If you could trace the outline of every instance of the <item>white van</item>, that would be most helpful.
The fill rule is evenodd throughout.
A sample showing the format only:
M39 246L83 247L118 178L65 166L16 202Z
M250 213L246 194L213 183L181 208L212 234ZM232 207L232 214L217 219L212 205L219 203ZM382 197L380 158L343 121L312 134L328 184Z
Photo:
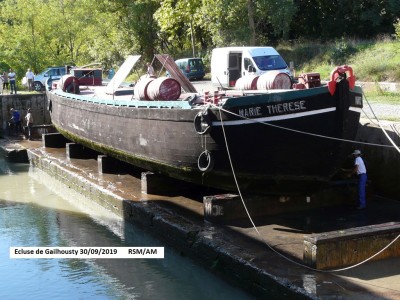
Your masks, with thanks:
M225 87L233 87L239 78L250 74L261 75L272 70L279 70L288 74L293 82L293 77L287 64L277 51L272 47L225 47L223 48L216 48L212 50L211 65L211 80L213 85Z

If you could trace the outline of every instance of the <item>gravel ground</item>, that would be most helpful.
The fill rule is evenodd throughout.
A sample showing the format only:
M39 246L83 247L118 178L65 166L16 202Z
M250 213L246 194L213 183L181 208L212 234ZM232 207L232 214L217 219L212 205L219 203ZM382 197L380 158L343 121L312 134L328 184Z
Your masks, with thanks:
M394 123L400 124L400 105L384 104L376 103L372 103L368 104L365 100L364 105L362 117L374 119L374 114L378 119L383 120L388 120L393 122Z

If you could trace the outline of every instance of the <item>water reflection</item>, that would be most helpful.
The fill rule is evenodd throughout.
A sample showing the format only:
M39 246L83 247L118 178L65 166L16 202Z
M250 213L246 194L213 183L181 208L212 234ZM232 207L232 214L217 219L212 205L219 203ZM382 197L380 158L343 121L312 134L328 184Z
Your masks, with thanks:
M0 158L0 279L0 299L42 299L46 298L59 299L202 299L249 299L250 297L241 290L231 286L176 253L171 249L132 225L123 223L120 219L112 217L99 207L88 206L85 201L62 190L58 183L23 164L9 164ZM165 259L9 259L9 250L10 246L140 246L165 246ZM68 196L68 200L58 196L58 192ZM90 211L90 217L82 211L82 207Z

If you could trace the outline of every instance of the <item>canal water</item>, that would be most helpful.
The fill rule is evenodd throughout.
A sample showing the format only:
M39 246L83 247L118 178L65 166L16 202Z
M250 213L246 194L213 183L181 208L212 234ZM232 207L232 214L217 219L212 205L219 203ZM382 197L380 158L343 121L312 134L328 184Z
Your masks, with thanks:
M56 180L44 179L43 174L26 164L10 164L0 157L0 299L188 299L253 299L242 290L230 285L194 263L134 226L122 223L118 218L113 218L99 207L85 206L79 198L70 194L59 195ZM165 259L10 259L9 247L23 247L87 247L91 246L124 247L141 247L145 246L165 247Z

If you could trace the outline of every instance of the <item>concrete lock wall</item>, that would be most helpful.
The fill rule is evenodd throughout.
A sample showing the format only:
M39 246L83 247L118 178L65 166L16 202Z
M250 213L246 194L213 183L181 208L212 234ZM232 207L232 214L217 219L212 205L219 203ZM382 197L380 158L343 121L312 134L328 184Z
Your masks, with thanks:
M362 153L362 156L366 163L368 178L371 182L373 193L395 199L400 200L400 186L399 182L400 174L400 154L391 144L381 128L377 125L366 122L360 124L356 140L361 142L382 145L386 145L391 147L382 147L366 144L355 145L353 149L360 149ZM383 126L389 136L399 148L400 145L400 137L397 133L400 129L400 125L396 124L394 129L390 126Z
M34 125L38 125L51 124L51 120L49 111L47 109L47 98L45 94L19 94L15 95L0 95L1 104L0 107L0 136L3 136L7 134L8 126L8 122L11 117L10 109L12 108L17 109L20 113L22 124L24 126L26 125L25 121L25 117L27 113L28 108L32 108L31 109L33 115Z

